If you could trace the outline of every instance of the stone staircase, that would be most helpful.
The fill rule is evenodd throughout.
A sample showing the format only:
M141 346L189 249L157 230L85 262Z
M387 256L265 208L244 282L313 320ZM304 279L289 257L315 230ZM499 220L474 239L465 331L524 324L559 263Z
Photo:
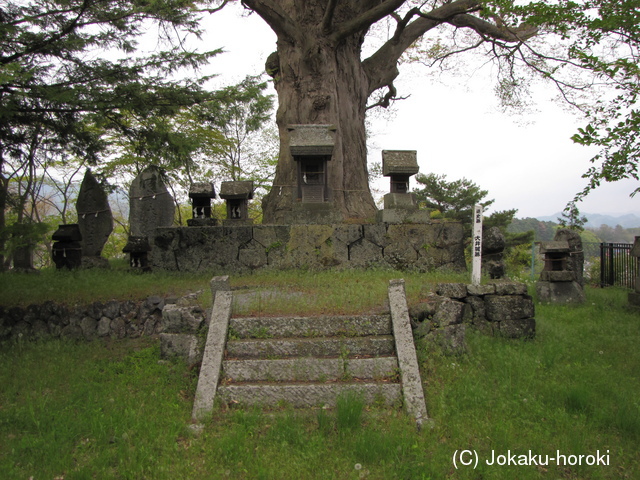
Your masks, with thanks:
M404 405L408 414L414 416L419 427L428 418L407 308L403 280L391 280L389 288L390 315L380 315L261 318L231 318L233 295L228 286L228 277L214 277L211 286L214 300L195 398L192 417L198 423L211 414L215 403L268 406L287 404L295 407L334 406L341 393L354 390L368 404L395 406Z
M234 318L229 321L229 336L222 364L221 380L216 394L221 402L248 405L274 406L285 403L295 407L334 406L338 395L347 390L357 391L368 404L401 405L402 395L390 315L375 316L337 316L270 318Z

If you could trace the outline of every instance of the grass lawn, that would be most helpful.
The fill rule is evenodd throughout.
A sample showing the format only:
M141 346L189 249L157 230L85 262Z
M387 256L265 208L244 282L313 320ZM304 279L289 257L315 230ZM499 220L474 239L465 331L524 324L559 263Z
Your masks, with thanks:
M419 432L403 412L381 408L364 408L358 399L347 398L335 409L292 410L286 407L269 411L219 406L199 437L188 429L197 373L184 364L159 362L158 342L151 339L73 343L55 340L0 345L0 479L361 479L587 479L640 478L640 348L640 314L627 310L624 289L587 289L588 302L581 306L536 305L537 335L534 341L517 341L487 337L471 332L466 356L446 356L424 342L417 345L428 409L435 425ZM304 272L289 275L275 274L270 281L255 275L231 280L236 291L268 285L325 297L320 305L308 300L303 304L313 311L371 291L371 303L359 301L338 310L378 309L378 295L386 295L385 277L398 277L398 272L324 275L305 283ZM559 454L567 456L566 465L487 465L493 455L510 455L517 462L530 454L540 463ZM418 299L428 283L449 278L404 275L410 298ZM478 459L477 468L453 465L453 454L467 449L461 460ZM598 457L608 465L585 465ZM253 308L269 313L272 307L263 304ZM343 292L348 284L354 286L349 295ZM583 454L582 465L568 465L579 459ZM329 291L338 290L332 300ZM209 279L201 279L201 289Z

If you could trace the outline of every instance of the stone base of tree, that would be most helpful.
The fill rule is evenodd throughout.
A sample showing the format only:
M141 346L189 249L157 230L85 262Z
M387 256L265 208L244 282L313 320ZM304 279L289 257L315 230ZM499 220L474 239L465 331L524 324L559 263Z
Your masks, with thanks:
M432 222L429 211L423 210L414 210L397 208L389 209L384 209L379 211L377 215L377 220L379 223L396 224L405 224L409 223L414 224L427 224Z
M306 224L311 225L334 224L343 223L344 219L343 213L333 205L329 203L294 203L292 210L285 215L284 223L289 224Z
M277 225L159 228L151 240L150 262L153 269L190 272L203 271L221 273L239 273L268 268L275 269L384 268L427 272L436 269L446 269L454 271L464 271L466 267L464 256L463 230L462 223L436 220L426 224L397 224Z

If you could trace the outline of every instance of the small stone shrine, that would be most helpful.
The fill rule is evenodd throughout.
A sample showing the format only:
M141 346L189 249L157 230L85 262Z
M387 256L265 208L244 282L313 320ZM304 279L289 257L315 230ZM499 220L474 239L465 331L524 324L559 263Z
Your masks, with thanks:
M628 302L630 306L640 308L640 275L636 276L635 283L635 288L633 292L629 292L628 297ZM640 253L640 236L636 236L632 247L630 253L631 256L636 257L637 266L636 271L640 273Z
M129 253L132 267L141 268L146 271L149 267L143 260L151 249L149 240L154 234L156 228L172 226L175 212L175 204L162 179L159 169L154 166L149 166L138 175L132 183L129 191L130 201L130 212L129 216L130 228L130 235L129 240L122 252Z
M212 211L211 200L216 198L215 188L213 184L209 182L201 182L192 184L189 193L189 197L192 203L192 210L193 218L187 220L188 226L213 226L217 225L217 219L212 217Z
M82 249L81 245L82 235L78 224L59 225L58 230L51 236L55 243L52 245L52 257L57 269L61 269L65 268L74 269L81 267L82 257Z
M109 267L108 261L100 255L113 229L113 217L106 193L89 169L87 169L76 202L76 208L78 216L78 223L81 235L82 263L82 267Z
M332 187L329 181L329 170L335 144L336 128L331 125L290 125L288 129L290 150L297 167L297 193L290 219L292 224L333 224L342 222L342 215L335 207L332 202Z
M139 236L129 236L127 243L123 249L123 253L128 253L130 256L130 266L132 269L139 270L146 272L151 270L149 263L148 254L151 250L149 242L147 237Z
M536 291L538 296L538 300L542 302L559 303L583 303L586 299L582 285L578 284L576 272L573 269L573 265L571 259L571 249L567 240L555 240L553 241L540 243L540 253L544 255L544 267L539 280L536 284Z
M220 197L226 201L227 211L227 218L222 223L226 225L234 225L238 224L249 225L253 224L253 220L249 218L248 211L248 201L253 198L254 188L253 181L226 181L221 183Z
M583 269L584 271L584 253L580 234L575 230L567 228L563 228L557 230L554 236L554 241L566 241L568 244L570 253L568 266L569 270L574 271L575 279L583 288L585 283Z
M378 213L378 222L394 224L403 223L429 223L429 213L425 211L420 211L414 194L409 192L409 178L419 172L419 167L417 161L417 152L413 150L382 150L382 161L383 175L390 178L390 192L384 196L384 209Z

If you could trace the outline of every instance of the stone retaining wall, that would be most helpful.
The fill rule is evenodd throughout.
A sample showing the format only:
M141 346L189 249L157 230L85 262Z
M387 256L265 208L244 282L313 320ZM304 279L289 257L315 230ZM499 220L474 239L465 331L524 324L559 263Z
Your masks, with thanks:
M528 295L526 284L511 282L498 282L478 286L459 283L438 284L435 293L430 295L425 302L410 306L410 314L416 337L428 336L434 339L449 351L455 352L464 351L466 328L470 326L490 335L499 335L511 338L533 338L535 334L535 309L532 297Z
M164 298L153 295L142 301L109 301L105 303L95 302L90 305L69 307L49 301L41 304L25 307L0 307L0 340L36 339L49 337L88 340L103 337L109 337L117 339L156 335L164 330L162 311L167 304L192 305L192 311L204 318L205 314L202 309L195 304L196 294L180 298Z
M279 226L273 225L158 228L151 241L150 266L155 269L195 272L204 270L219 273L236 273L265 268L282 269L307 269L389 267L402 270L417 270L423 272L441 268L457 271L465 271L463 228L460 222L434 221L430 224L312 225L295 225Z

